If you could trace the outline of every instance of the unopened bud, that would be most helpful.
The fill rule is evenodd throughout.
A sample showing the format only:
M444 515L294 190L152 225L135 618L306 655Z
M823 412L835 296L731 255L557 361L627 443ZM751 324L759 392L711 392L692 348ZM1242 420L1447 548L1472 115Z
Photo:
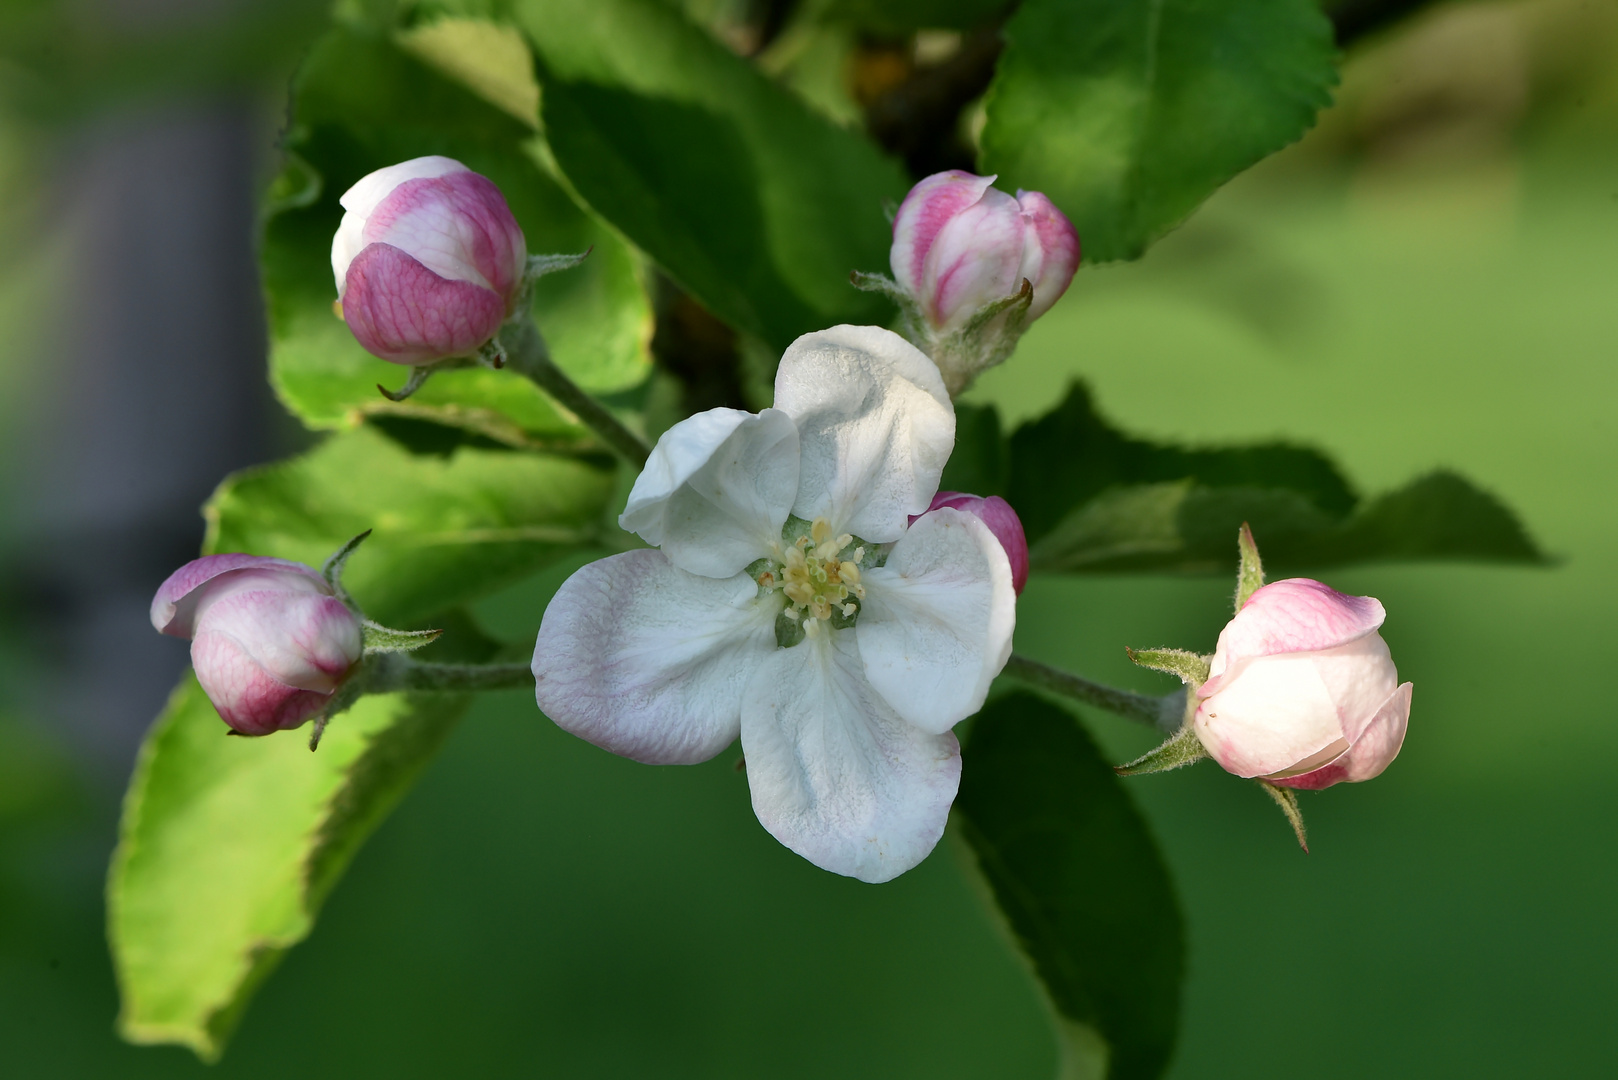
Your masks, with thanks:
M913 188L896 213L890 263L899 291L907 297L920 345L938 364L953 395L983 370L1006 359L1026 325L1047 311L1067 290L1080 260L1079 238L1070 222L1042 193L1019 191L1015 198L990 186L994 179L955 170L929 176Z
M1405 738L1413 684L1399 684L1389 649L1377 631L1386 617L1382 605L1374 598L1346 596L1312 579L1286 579L1257 589L1221 633L1193 721L1202 746L1229 772L1287 787L1313 789L1376 777L1397 755Z
M198 680L223 721L243 735L262 735L297 727L323 710L361 656L363 647L361 623L320 574L305 565L284 560L239 554L221 554L198 559L177 570L159 589L150 607L153 626L163 633L192 641L191 658Z
M341 314L363 348L395 364L421 365L473 353L490 340L513 311L522 291L527 255L524 236L497 185L451 158L421 157L373 172L353 185L339 200L346 212L333 241L332 260Z

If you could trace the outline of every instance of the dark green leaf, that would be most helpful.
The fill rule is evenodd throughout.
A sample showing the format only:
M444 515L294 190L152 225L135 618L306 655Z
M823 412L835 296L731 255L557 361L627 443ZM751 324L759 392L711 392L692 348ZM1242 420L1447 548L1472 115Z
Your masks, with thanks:
M336 199L356 180L377 168L429 153L452 156L499 184L536 255L594 250L581 267L544 276L535 287L533 314L559 365L585 388L598 393L619 390L641 382L649 371L650 308L635 255L616 234L580 208L544 170L533 118L514 117L524 84L537 94L520 37L512 39L518 71L508 48L463 56L499 30L485 24L451 23L412 32L407 39L416 52L434 57L439 67L427 66L387 38L344 26L330 31L311 52L295 85L294 123L288 142L294 155L273 190L262 255L272 334L272 380L287 406L314 428L348 428L370 414L445 422L513 446L568 447L589 441L589 435L530 382L511 373L475 368L436 375L410 400L395 405L378 394L377 383L398 390L409 370L366 355L332 309L331 240L343 213ZM482 70L482 97L438 68ZM482 28L469 36L444 32L456 27Z
M185 1044L206 1060L216 1060L255 990L289 948L308 935L319 907L357 850L411 785L470 703L466 695L394 694L364 698L329 727L318 753L310 754L305 740L292 732L259 739L224 737L228 731L189 672L146 738L130 786L109 881L109 935L122 998L119 1031L132 1042Z
M1076 223L1086 259L1093 262L1137 258L1149 243L1184 219L1215 189L1262 158L1299 138L1329 100L1336 77L1331 26L1314 0L1026 0L1005 26L1006 49L988 96L981 171L1001 174L1001 187L1042 190Z
M1008 448L1000 427L998 411L992 406L978 406L957 403L955 407L956 417L956 438L954 448L944 470L939 490L959 491L982 496L1006 496L1009 467Z
M1189 449L1128 437L1096 414L1084 386L1077 384L1054 411L1017 429L1009 440L1010 471L1007 497L1021 517L1029 538L1031 567L1044 571L1093 572L1160 570L1225 573L1238 561L1237 532L1249 522L1269 568L1307 569L1370 561L1448 559L1535 563L1546 561L1509 508L1452 473L1438 472L1363 504L1333 463L1318 451L1278 443L1213 449ZM974 457L990 453L977 446Z
M344 584L369 616L390 626L408 626L437 611L457 605L542 566L564 552L591 540L612 491L613 471L573 457L461 447L445 458L415 456L368 425L333 437L300 458L239 473L225 481L207 506L209 552L237 551L288 558L315 565L359 531L375 530L345 566Z
M1184 932L1171 880L1149 830L1107 762L1071 715L1032 694L1016 693L996 699L976 717L963 758L967 762L954 814L1000 909L1038 975L1069 1036L1079 1036L1070 1053L1082 1053L1085 1029L1105 1042L1106 1076L1114 1080L1145 1080L1162 1075L1174 1045L1184 964Z
M1008 499L1017 508L1031 542L1051 531L1069 513L1109 489L1185 481L1207 488L1279 489L1296 494L1303 507L1297 513L1315 512L1329 521L1345 517L1358 502L1355 493L1335 465L1320 452L1279 443L1218 449L1194 450L1159 444L1125 435L1096 413L1090 393L1082 383L1073 383L1065 400L1049 413L1018 428L1010 438L1011 474ZM1185 496L1168 490L1140 497L1158 507L1177 507ZM1239 518L1221 542L1229 549L1240 523Z
M545 135L560 169L585 200L720 318L780 349L799 334L840 322L877 322L892 315L888 303L849 286L850 271L886 267L891 233L882 213L884 200L901 198L908 187L901 170L861 137L821 117L668 6L651 0L518 0L513 16L531 38L540 61Z

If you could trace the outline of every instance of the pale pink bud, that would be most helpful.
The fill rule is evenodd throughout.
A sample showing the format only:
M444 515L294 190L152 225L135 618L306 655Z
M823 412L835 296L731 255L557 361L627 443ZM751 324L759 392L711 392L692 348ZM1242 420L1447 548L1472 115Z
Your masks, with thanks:
M1388 647L1377 631L1386 615L1375 598L1346 596L1319 582L1302 578L1277 581L1256 591L1222 632L1194 720L1199 740L1222 767L1242 777L1259 777L1286 787L1313 789L1376 777L1397 755L1403 742L1411 703L1412 683L1400 684Z
M241 735L261 735L297 727L322 710L363 653L361 624L321 575L301 563L241 554L221 554L194 560L172 574L159 589L150 607L153 626L167 635L192 639L191 658L199 682L223 720Z
M1033 286L1033 298L1025 319L1031 321L1048 310L1067 290L1080 260L1079 239L1069 220L1041 193L1019 191L1016 199L992 187L993 179L953 169L927 177L912 188L896 214L890 261L896 281L916 301L923 317L935 331L960 329L985 306L1018 293L1025 278Z
M948 507L979 517L999 541L1008 558L1015 592L1020 595L1028 578L1029 562L1027 541L1019 517L1005 500L997 496L984 497L949 491L940 491L934 497L927 511ZM911 517L912 523L921 515Z
M332 261L342 315L361 345L372 354L395 363L417 365L471 353L487 342L514 311L527 263L526 241L502 194L492 182L453 159L434 156L414 159L373 172L353 185L339 200L346 212L333 241Z

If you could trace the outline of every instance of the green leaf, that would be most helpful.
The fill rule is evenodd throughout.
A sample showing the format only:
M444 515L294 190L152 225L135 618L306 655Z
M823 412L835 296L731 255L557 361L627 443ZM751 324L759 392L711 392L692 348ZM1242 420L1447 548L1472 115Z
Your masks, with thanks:
M517 0L512 15L529 36L540 60L545 134L556 162L579 195L720 318L780 349L800 334L840 322L874 323L892 315L887 302L850 287L850 272L886 268L891 235L882 203L902 197L909 186L899 167L859 135L834 125L666 5L650 0Z
M1074 221L1087 259L1096 262L1137 258L1149 243L1186 218L1205 198L1233 176L1303 135L1329 100L1336 78L1332 29L1315 0L1026 0L1004 28L1007 46L987 98L987 120L981 136L981 171L1001 174L1001 187L1041 190Z
M408 789L463 713L470 699L466 695L394 694L364 698L331 725L318 753L310 754L304 739L288 733L264 738L226 738L228 731L189 672L145 740L129 789L108 888L109 935L122 998L119 1031L130 1042L185 1044L206 1060L217 1060L251 996L289 948L309 935L317 911L358 848Z
M559 366L591 392L613 392L638 384L648 375L651 316L638 257L616 233L579 207L546 171L532 116L526 122L511 114L520 104L495 105L486 98L502 85L534 86L526 49L516 42L523 69L512 72L510 50L494 49L488 57L455 57L480 42L479 36L436 38L411 31L412 49L434 57L437 67L424 63L387 38L340 25L316 43L295 83L289 164L272 191L261 256L269 303L272 381L286 406L315 428L348 428L369 415L401 416L450 424L517 447L568 448L591 443L591 435L530 382L511 373L475 368L439 374L406 403L387 402L376 387L399 388L409 369L368 356L333 311L330 243L343 213L337 199L354 181L377 168L429 153L452 156L499 184L536 255L593 251L577 269L544 276L534 288L533 314ZM502 62L508 67L491 69L498 87L480 94L440 71L485 71Z
M1318 451L1276 443L1213 449L1190 449L1129 437L1099 417L1084 386L1075 383L1066 399L1047 415L1020 426L1009 440L1008 498L1021 518L1030 541L1030 564L1035 570L1074 572L1157 570L1227 573L1236 556L1230 540L1248 522L1270 568L1309 569L1369 561L1451 559L1545 564L1546 560L1509 509L1456 474L1437 472L1363 504L1334 464ZM972 451L976 458L991 454L980 446Z
M1132 437L1115 428L1096 411L1090 392L1082 383L1073 382L1065 399L1047 415L1021 425L1010 438L1011 475L1008 498L1017 508L1031 541L1039 539L1074 509L1111 488L1191 480L1194 486L1217 488L1281 489L1297 494L1305 503L1330 519L1344 518L1357 504L1357 496L1334 463L1316 450L1277 443L1219 449L1193 450ZM1165 493L1158 498L1174 502L1181 497Z
M1145 1080L1162 1075L1174 1044L1184 963L1184 930L1172 883L1148 827L1091 739L1067 712L1033 695L1021 692L997 698L976 717L963 756L971 765L964 772L953 814L1009 927L1034 968L1061 1022L1067 1056L1093 1061L1104 1042L1105 1075L1114 1080ZM1103 1075L1099 1070L1072 1075Z
M315 565L358 532L371 528L373 534L348 560L343 583L369 616L388 625L405 626L527 574L593 537L615 483L612 469L573 457L460 447L444 458L416 456L368 424L354 431L332 436L311 452L288 461L235 474L223 483L204 510L209 522L207 552L236 551L287 558Z
M993 495L1005 497L1009 470L1009 454L1006 441L1001 431L998 411L992 406L978 406L957 403L955 407L956 417L956 438L954 448L945 466L939 486L941 490L957 491L987 497Z

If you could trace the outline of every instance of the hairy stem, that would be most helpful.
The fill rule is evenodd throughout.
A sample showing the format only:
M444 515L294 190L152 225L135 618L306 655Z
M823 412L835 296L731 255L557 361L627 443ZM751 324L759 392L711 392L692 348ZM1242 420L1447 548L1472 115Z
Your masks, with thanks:
M367 673L366 688L367 692L416 691L484 691L533 686L535 681L529 663L523 662L480 664L420 662L402 653L385 653L369 659L371 670Z
M639 469L644 466L651 450L642 439L623 424L592 397L581 389L555 365L541 336L531 320L525 317L507 328L501 335L501 344L506 347L509 367L532 381L592 430L613 450Z
M1145 723L1166 731L1173 731L1181 726L1184 711L1185 693L1184 688L1162 696L1149 696L1100 684L1014 653L1004 667L1004 674L1034 687L1061 694L1082 703L1101 708L1123 717Z

